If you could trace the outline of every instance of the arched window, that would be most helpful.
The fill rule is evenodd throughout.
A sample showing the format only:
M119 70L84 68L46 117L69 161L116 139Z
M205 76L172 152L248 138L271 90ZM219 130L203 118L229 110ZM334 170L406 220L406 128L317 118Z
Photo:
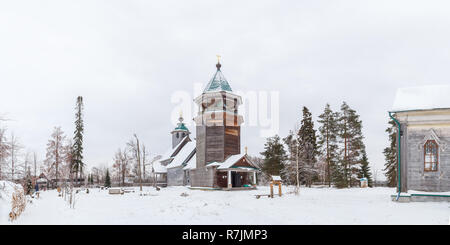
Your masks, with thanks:
M437 143L433 140L429 140L425 143L424 148L424 171L437 171L438 169L438 147Z

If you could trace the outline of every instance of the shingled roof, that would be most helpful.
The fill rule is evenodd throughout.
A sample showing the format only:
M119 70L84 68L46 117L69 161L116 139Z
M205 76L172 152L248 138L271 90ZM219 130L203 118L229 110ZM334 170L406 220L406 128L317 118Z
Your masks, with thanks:
M225 91L232 92L232 90L228 82L222 73L220 69L221 68L221 64L219 63L216 64L217 70L213 77L206 86L203 92L212 92Z

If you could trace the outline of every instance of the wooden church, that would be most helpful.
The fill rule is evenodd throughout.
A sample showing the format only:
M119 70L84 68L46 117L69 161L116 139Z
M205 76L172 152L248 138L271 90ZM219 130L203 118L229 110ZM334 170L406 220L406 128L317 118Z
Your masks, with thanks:
M201 94L194 100L198 107L198 114L194 119L196 126L196 139L189 138L190 132L183 122L181 115L177 127L172 132L172 148L168 150L161 160L155 167L155 171L164 185L186 185L194 188L231 189L243 189L256 188L256 173L259 169L248 156L246 151L241 154L241 125L244 119L239 113L239 107L242 103L242 98L234 93L221 71L221 65L219 61L216 65L217 70Z

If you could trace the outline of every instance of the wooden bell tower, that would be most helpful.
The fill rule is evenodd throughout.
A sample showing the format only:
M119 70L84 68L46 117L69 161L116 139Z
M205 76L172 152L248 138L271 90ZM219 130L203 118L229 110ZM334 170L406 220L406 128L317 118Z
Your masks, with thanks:
M242 116L238 114L238 108L242 103L242 97L233 93L230 86L220 70L221 67L220 60L216 65L217 70L214 76L207 85L202 94L194 100L198 106L198 115L194 118L196 125L196 157L197 161L196 164L197 168L204 168L208 163L215 162L222 162L231 155L240 154L240 126L243 121Z

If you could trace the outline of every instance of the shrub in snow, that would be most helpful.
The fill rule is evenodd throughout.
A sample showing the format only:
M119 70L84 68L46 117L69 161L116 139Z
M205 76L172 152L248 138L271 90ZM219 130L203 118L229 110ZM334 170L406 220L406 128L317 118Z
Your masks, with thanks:
M26 199L23 187L20 185L7 181L0 181L0 205L6 207L11 204L11 209L6 209L2 208L0 211L0 219L5 220L9 218L10 221L14 220L25 210L26 204Z

